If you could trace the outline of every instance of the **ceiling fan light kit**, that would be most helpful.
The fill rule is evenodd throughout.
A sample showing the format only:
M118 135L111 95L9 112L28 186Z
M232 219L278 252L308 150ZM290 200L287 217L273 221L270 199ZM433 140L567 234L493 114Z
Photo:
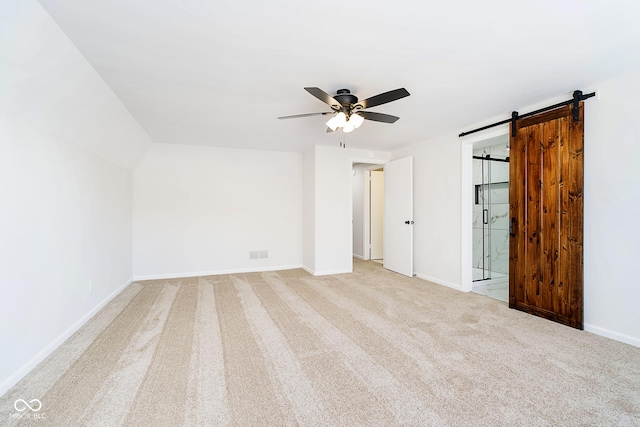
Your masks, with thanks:
M347 122L347 117L345 113L343 112L339 112L329 119L326 123L327 127L328 127L333 131L334 131L338 128L345 126Z
M364 121L363 117L356 113L351 113L347 121L347 115L343 112L339 112L326 122L326 126L332 130L330 131L334 131L338 128L342 128L344 132L350 132L357 128L361 126Z
M360 115L356 113L354 113L350 118L349 122L354 124L352 125L356 128L360 127L364 121L364 118Z
M406 89L402 88L383 93L358 102L358 98L347 89L340 89L335 96L333 96L316 87L305 87L304 89L312 95L331 107L332 111L316 113L312 113L278 117L278 119L284 119L305 117L317 115L333 115L326 123L327 132L332 132L340 128L346 133L351 132L361 126L365 119L385 123L393 123L399 119L398 117L382 113L372 112L363 110L397 100L410 95Z
M338 127L336 123L335 116L334 116L325 123L326 125L332 132L336 130Z
M352 124L348 123L342 128L344 133L348 133L353 131L355 128Z

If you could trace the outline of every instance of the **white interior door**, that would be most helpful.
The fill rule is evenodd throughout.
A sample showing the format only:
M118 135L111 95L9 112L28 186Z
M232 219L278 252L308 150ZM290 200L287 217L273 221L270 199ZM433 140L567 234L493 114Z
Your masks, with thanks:
M383 243L384 239L383 235L384 223L383 225L384 211L384 171L371 171L370 174L370 259L377 260L383 259L384 250Z
M392 161L384 164L384 186L385 190L384 205L384 267L407 276L413 277L413 189L412 156Z

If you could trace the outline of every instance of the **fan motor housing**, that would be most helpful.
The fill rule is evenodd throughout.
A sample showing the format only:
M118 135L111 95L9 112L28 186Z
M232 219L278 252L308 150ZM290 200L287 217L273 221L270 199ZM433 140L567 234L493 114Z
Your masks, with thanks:
M349 89L340 89L336 92L338 93L333 98L339 102L343 107L347 107L358 102L358 98L355 95L351 94Z

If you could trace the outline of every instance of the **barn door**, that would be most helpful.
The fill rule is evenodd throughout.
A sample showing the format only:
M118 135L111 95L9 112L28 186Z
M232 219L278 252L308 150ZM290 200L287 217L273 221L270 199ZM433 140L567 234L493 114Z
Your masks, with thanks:
M533 314L579 329L583 329L583 120L584 106L580 102L578 121L573 121L571 105L517 121L515 138L512 133L510 144L510 230L509 307Z

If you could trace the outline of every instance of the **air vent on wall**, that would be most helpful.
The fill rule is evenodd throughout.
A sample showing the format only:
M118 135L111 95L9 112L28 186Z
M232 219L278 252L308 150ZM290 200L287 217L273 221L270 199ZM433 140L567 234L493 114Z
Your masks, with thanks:
M268 250L257 250L253 251L250 251L249 257L251 259L249 260L266 259L268 258Z

